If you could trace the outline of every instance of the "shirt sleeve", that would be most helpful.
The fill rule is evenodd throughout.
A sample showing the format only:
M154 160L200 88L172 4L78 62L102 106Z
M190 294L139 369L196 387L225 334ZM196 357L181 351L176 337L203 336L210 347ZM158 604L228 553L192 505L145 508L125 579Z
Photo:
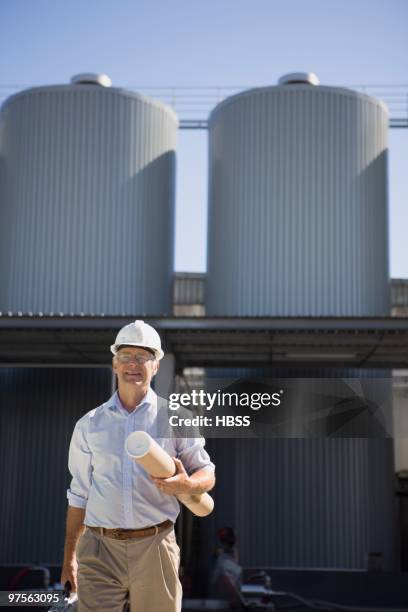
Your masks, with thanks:
M72 476L70 487L67 491L68 505L79 508L86 508L89 491L91 486L92 476L92 454L87 443L84 428L84 423L82 419L75 426L70 445L68 465L69 470Z
M204 468L215 472L215 466L204 447L205 443L204 438L178 438L176 446L177 456L182 462L189 476L190 475L200 469Z

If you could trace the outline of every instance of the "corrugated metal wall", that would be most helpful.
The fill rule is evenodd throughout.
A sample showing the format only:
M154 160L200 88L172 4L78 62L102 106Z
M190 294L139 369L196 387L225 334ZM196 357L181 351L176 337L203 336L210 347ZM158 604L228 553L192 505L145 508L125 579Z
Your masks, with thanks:
M391 283L392 305L394 307L408 307L408 279L392 279Z
M173 112L162 104L124 90L87 85L33 88L8 99L1 111L2 132L0 154L4 168L0 189L1 212L0 217L0 311L87 313L158 315L171 313L174 225L175 150L178 122Z
M205 289L206 275L202 273L189 273L177 272L174 276L173 305L189 305L204 304L205 296Z
M201 273L176 273L174 277L173 288L173 314L176 316L204 316L205 312L204 306L205 282L205 275Z
M0 368L0 479L2 490L0 498L0 564L18 564L35 563L58 564L62 562L67 502L66 493L70 478L67 466L69 443L75 422L85 413L109 398L111 391L111 373L109 368L87 369L26 369Z
M395 522L393 492L392 440L297 440L207 440L207 446L217 466L216 511L203 525L206 535L200 555L204 563L208 562L215 539L215 529L227 523L235 527L239 538L242 563L253 565L307 566L363 568L365 552L383 552L388 569L395 567ZM74 424L81 415L107 399L111 391L111 375L109 369L0 369L0 479L5 493L0 500L0 564L37 562L56 564L61 563L66 507L66 489L69 482L67 467L68 446Z
M284 85L248 91L229 98L216 107L209 120L209 221L206 311L210 315L330 316L389 315L387 183L387 137L388 115L383 104L367 96L344 89L305 85Z
M217 486L215 490L215 512L211 523L204 526L203 546L207 549L215 544L215 531L222 526L230 524L236 531L241 562L244 566L311 567L366 569L366 553L383 552L385 570L398 570L396 519L393 480L393 440L358 439L316 440L299 439L261 440L241 440L207 440L207 447L217 466Z
M397 370L393 372L393 403L395 431L395 472L408 472L408 412L407 408L408 404L408 370Z
M190 273L176 272L174 275L174 304L181 305L200 304L204 304L205 298L205 287L207 276L205 273ZM393 309L408 307L408 279L391 279L391 305Z
M392 316L408 316L408 279L392 279L391 287L392 305Z
M216 530L225 525L230 525L237 531L241 563L248 566L310 567L366 569L366 553L379 552L384 555L384 564L388 570L398 569L397 538L397 520L394 492L394 439L370 437L370 419L365 424L367 433L365 438L349 437L340 438L324 437L324 427L321 438L239 439L207 439L207 447L216 465L217 482L215 512L202 528L203 556L210 557L216 541ZM265 368L225 370L206 369L207 383L213 378L210 390L214 391L214 379L221 389L235 379L266 380L291 378L342 379L382 379L383 394L389 389L389 401L380 406L387 431L392 431L392 380L388 371L370 370L312 369L314 368ZM373 419L372 436L378 435L376 426L378 414ZM346 387L338 387L338 392L345 392ZM288 407L288 413L292 414L293 407ZM316 386L316 399L320 392Z

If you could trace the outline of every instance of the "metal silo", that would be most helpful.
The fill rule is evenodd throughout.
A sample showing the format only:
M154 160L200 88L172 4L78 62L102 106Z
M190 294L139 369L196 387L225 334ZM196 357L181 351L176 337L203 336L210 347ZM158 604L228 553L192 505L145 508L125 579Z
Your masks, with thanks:
M1 155L2 159L0 243L1 247L0 270L2 281L0 292L0 311L126 314L162 314L171 312L171 288L173 261L175 150L178 121L172 110L161 103L123 89L110 87L110 79L104 75L85 74L73 78L70 85L39 87L24 91L8 99L1 109Z
M209 183L208 270L206 290L206 313L211 316L364 316L389 314L387 198L387 111L382 103L363 94L340 88L320 86L315 75L294 74L282 79L278 86L255 89L230 97L216 107L209 118ZM398 567L393 485L393 439L346 436L337 440L325 433L319 438L236 440L210 440L209 445L217 465L217 476L223 487L208 532L229 523L237 530L243 564L252 566L319 567L365 569L370 554L379 553L387 570ZM348 378L372 378L374 373L366 370L342 370L310 368L305 372L288 367L279 371L271 368L269 377ZM249 367L257 377L249 356L247 370L227 369L222 374L226 379L251 378ZM389 376L383 370L376 375ZM207 370L207 383L212 373Z
M335 316L384 315L389 313L387 190L387 137L388 115L383 103L364 94L343 88L319 86L315 75L295 74L282 79L278 86L253 89L228 98L214 109L209 118L209 212L207 310L208 315Z

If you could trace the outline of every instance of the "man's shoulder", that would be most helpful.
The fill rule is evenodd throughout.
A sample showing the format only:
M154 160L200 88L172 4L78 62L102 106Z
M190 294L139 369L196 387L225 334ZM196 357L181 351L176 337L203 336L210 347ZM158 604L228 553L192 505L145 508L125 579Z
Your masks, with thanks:
M98 419L99 417L103 416L112 404L111 400L112 398L110 400L92 409L86 413L77 421L76 426L80 428L86 428L94 419Z

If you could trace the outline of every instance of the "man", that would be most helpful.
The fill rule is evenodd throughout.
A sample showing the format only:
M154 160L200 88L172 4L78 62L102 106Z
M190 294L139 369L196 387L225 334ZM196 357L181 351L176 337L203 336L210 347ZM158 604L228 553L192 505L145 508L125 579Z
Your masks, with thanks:
M106 403L87 413L76 424L70 445L69 464L72 480L67 494L69 502L66 527L66 537L61 582L69 581L74 590L78 590L78 612L122 612L129 599L131 612L179 612L181 608L181 587L178 577L179 549L175 539L173 526L179 512L179 503L174 495L186 493L201 494L211 489L215 484L214 469L201 438L162 438L159 423L161 413L157 396L149 386L159 367L159 361L163 356L159 335L153 328L142 321L136 321L121 329L111 350L113 354L113 370L117 376L118 390ZM144 430L157 440L174 459L177 471L173 477L165 479L152 478L125 453L125 439L135 430Z

